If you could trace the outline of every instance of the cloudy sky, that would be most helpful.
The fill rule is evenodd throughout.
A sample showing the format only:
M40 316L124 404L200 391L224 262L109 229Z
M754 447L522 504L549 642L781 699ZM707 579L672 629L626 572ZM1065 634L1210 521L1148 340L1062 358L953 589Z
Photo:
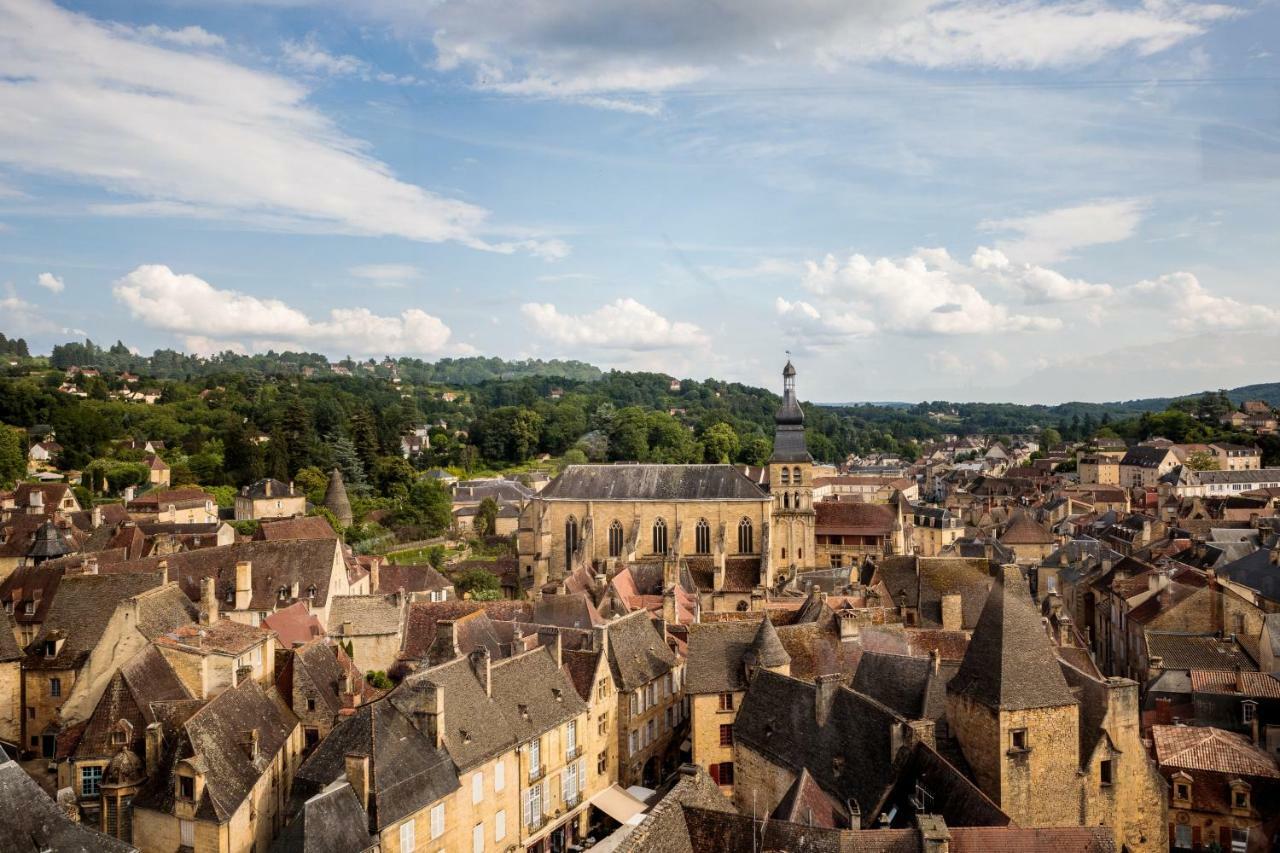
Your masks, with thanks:
M1112 400L1280 379L1280 5L1266 0L979 0L739 0L729 4L679 0L438 0L68 3L0 0L0 332L26 336L38 349L87 332L96 340L202 352L273 347L356 355L571 357L611 366L774 385L787 349L801 368L801 395L816 400Z

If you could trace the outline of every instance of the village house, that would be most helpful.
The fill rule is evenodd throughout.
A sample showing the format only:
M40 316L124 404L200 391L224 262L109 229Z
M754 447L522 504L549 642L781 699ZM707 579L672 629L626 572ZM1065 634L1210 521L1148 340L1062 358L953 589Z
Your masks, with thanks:
M138 522L183 524L216 524L219 520L216 498L197 487L182 487L174 489L152 489L134 498L127 489L125 506L130 516Z
M1180 464L1177 455L1170 446L1152 446L1140 445L1128 449L1120 461L1119 484L1131 488L1137 486L1155 486L1161 478Z
M235 496L235 520L256 520L276 518L286 518L305 515L307 510L306 495L295 490L292 483L287 484L273 478L265 478L245 487Z

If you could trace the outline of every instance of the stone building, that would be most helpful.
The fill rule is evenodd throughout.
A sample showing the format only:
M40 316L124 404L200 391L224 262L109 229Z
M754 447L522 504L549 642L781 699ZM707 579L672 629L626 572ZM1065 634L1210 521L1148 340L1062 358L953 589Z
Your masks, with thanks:
M216 498L197 487L181 487L174 489L152 489L135 498L126 495L125 505L130 517L139 522L182 524L216 524L219 520Z
M22 664L24 655L15 638L15 633L11 619L7 613L0 612L0 741L15 744L22 744L22 718L23 714L22 691Z
M803 413L795 396L795 369L789 362L784 371L784 400L776 415L774 450L760 483L731 465L571 465L526 504L521 514L517 536L521 584L535 596L580 570L611 575L629 565L661 564L664 590L679 583L698 590L707 609L748 608L752 594L815 565L815 516L812 493L812 459L804 445Z
M265 478L243 487L235 499L235 520L282 518L306 515L306 495L295 489L292 483L287 483L271 478Z
M605 625L608 648L608 659L617 695L618 763L616 779L625 786L636 784L654 785L678 764L675 754L683 732L686 713L683 700L684 664L669 645L663 630L654 625L646 611L637 611Z

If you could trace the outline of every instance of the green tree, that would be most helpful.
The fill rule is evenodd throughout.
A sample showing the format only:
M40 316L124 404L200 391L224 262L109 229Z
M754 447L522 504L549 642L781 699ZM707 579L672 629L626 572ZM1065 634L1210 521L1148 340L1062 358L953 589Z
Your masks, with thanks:
M476 535L485 536L493 535L496 531L496 521L499 509L497 502L491 497L486 497L479 504L473 524Z
M762 436L753 436L743 443L739 455L739 461L744 464L756 466L764 466L772 453L772 443L766 438Z
M368 491L368 482L366 477L364 465L351 439L338 435L330 435L329 440L329 450L332 462L341 472L347 489L359 493Z
M737 456L740 448L739 438L733 427L726 423L720 422L709 426L702 434L702 441L704 449L704 460L709 463L729 463Z
M1215 471L1220 469L1219 459L1215 455L1205 451L1197 451L1188 455L1184 463L1187 468L1197 471Z
M482 596L487 593L494 598L501 597L501 586L498 577L491 572L481 568L472 568L460 573L454 577L454 585L459 595L470 594L471 598L479 600L493 600Z
M415 525L424 527L429 535L440 535L450 527L452 520L452 497L442 484L433 479L423 478L415 482L409 490L408 495L397 516L402 523Z
M24 476L26 472L26 465L27 445L25 431L5 425L0 424L0 487L8 487Z
M561 461L562 466L587 464L589 460L585 452L576 446L565 451Z
M1047 428L1041 431L1040 437L1041 443L1046 450L1054 447L1062 443L1062 435L1054 428Z
M299 470L295 475L294 480L295 488L304 493L310 502L317 505L321 504L328 484L328 476L318 468L313 466L309 466Z
M361 408L350 417L349 432L351 441L362 463L364 470L372 472L380 450L376 423L372 414L366 409Z
M645 461L648 457L648 420L646 411L640 407L632 406L617 411L613 416L608 436L608 457L616 461Z

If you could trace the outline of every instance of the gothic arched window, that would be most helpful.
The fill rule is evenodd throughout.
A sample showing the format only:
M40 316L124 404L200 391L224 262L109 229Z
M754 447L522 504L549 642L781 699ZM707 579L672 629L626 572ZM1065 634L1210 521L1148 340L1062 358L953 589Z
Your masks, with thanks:
M704 555L711 553L711 529L709 524L705 518L699 520L696 526L695 533L695 550L697 554Z
M661 554L665 555L668 549L667 524L662 518L658 518L654 523L653 528L653 552L656 554Z
M609 557L617 557L621 556L623 545L623 528L619 521L615 519L611 524L609 530Z
M754 550L753 543L753 528L751 520L745 517L740 520L738 527L738 549L739 553L750 553Z
M801 468L797 466L793 468L792 480L794 484L799 486L802 482Z
M569 516L565 523L565 531L566 565L571 564L573 555L577 548L579 532L578 523L574 516Z
M783 467L780 469L781 475L781 485L790 485L790 473L789 468Z

